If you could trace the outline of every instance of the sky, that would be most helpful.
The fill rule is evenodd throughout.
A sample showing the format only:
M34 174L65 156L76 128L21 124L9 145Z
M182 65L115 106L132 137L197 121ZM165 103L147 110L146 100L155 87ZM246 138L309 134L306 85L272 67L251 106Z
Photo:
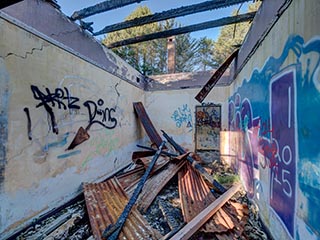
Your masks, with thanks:
M123 22L126 17L139 6L148 6L151 10L152 13L156 13L180 7L204 2L206 0L147 0L143 1L105 12L83 19L86 22L95 22L92 26L95 32L102 30L106 26L116 23ZM238 9L240 5L234 5L230 7L188 15L183 17L176 18L176 21L185 26L218 19L224 17L230 16L233 11ZM73 12L80 10L87 7L92 6L103 1L104 0L56 0L61 7L61 11L67 16L71 16ZM192 31L191 36L198 39L202 37L207 37L216 40L219 34L220 28L212 28L205 30L193 32ZM245 12L247 8L247 4L243 4L240 12ZM104 39L104 34L96 37L98 39Z

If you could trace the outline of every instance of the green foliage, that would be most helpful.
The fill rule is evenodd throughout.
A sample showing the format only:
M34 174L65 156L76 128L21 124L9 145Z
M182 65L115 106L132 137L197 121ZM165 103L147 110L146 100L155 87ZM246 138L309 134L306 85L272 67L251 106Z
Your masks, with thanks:
M212 57L213 53L214 46L214 42L213 40L206 37L204 37L199 40L198 50L197 53L198 65L198 69L196 70L202 71L206 71L211 69L218 66L217 65L217 64Z
M167 39L156 39L156 40L124 46L113 49L113 51L120 56L135 68L143 74L147 75L167 73ZM195 65L200 61L195 59L200 56L197 53L199 42L188 34L185 34L176 36L176 72L190 72L195 69ZM180 26L173 18L159 23L151 23L114 32L108 34L102 42L107 45L113 42L117 42L125 39L148 34L155 32L172 29ZM145 6L140 6L128 16L125 20L129 20L140 17L152 14L149 8Z
M221 175L217 174L212 177L220 183L220 184L227 185L232 185L237 182L240 182L240 177L238 175L234 174L227 174Z
M249 22L242 22L244 23L240 23L229 25L223 26L216 42L214 42L214 46L213 59L216 61L217 65L221 65L227 58L237 47L237 46L241 45L250 27L251 23ZM248 8L248 12L256 11L259 7L260 6L260 2L255 2L257 3L250 4ZM237 15L237 11L234 11L232 15L234 16Z

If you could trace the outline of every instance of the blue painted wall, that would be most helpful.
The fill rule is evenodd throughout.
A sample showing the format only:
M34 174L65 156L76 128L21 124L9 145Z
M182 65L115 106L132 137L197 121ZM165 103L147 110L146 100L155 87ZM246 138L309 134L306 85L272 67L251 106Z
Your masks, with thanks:
M250 197L254 199L259 187L259 171L268 167L269 182L264 184L268 186L268 199L264 199L268 204L271 212L275 214L284 227L288 234L288 238L304 239L298 231L298 223L303 222L305 228L309 229L312 235L319 239L320 233L320 149L319 145L320 129L320 37L316 36L306 42L302 36L296 35L290 35L282 49L281 55L277 58L270 56L262 68L253 70L250 79L244 79L241 85L229 99L229 130L234 131L239 130L243 132L243 149L238 155L237 168L242 175L242 179ZM300 220L296 221L297 216Z

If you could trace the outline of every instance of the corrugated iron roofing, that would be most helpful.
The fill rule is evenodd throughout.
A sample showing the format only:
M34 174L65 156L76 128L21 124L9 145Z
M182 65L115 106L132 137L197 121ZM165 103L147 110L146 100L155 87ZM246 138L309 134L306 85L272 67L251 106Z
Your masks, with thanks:
M204 181L201 177L199 173L195 171L188 162L181 170L178 175L178 179L179 193L181 201L182 207L182 211L184 218L185 222L189 222L204 209L212 203L216 199L212 194Z
M94 238L98 240L103 239L101 235L105 228L111 224L115 224L119 216L120 216L128 201L127 197L116 178L113 178L105 182L101 183L84 184L84 195ZM133 208L119 236L119 239L133 240L142 239L158 239L163 236L155 230L147 223L139 212L134 208Z

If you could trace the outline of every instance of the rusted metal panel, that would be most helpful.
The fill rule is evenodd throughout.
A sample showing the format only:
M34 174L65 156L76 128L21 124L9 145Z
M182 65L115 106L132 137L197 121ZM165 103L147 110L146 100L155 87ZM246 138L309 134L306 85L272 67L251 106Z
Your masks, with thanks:
M133 191L135 186L143 175L145 171L145 170L144 166L138 166L134 169L124 173L117 176L117 178L120 184L127 194L128 194L128 191Z
M96 240L102 239L102 233L106 227L116 222L128 201L127 197L116 178L113 178L105 182L94 184L84 184L84 191L85 199L93 234ZM134 240L139 239L158 239L162 236L145 221L140 213L134 208L133 208L128 218L123 227L118 239L130 239Z
M227 69L235 57L238 55L239 49L238 49L234 51L225 61L215 72L205 85L200 91L195 98L197 100L201 103L202 103L205 98L213 88L218 81Z
M195 159L190 156L187 156L186 159L191 163L193 168L197 170L208 182L208 184L212 185L217 192L223 193L227 190L220 184L209 174L207 172L200 164L195 161ZM175 142L173 138L168 135L165 131L161 130L163 134L163 135L172 146L181 154L185 154L186 152L180 145Z
M201 177L199 173L194 170L188 162L178 174L178 181L180 200L181 198L182 211L185 222L189 222L204 209L212 203L216 199L212 194L204 181Z
M137 114L141 122L151 141L156 144L157 147L161 146L162 140L160 136L157 132L150 119L146 112L146 111L142 103L140 102L134 102L133 104L135 111Z
M138 183L133 193L121 214L118 218L115 224L110 224L104 231L102 235L103 237L108 239L109 240L117 240L119 235L127 220L131 211L134 207L137 200L141 192L143 187L149 176L152 169L156 162L159 157L163 147L165 145L165 141L163 141L160 146L148 167Z
M142 212L146 212L146 211L151 204L155 198L163 188L170 180L180 169L185 163L187 161L180 161L176 164L175 163L171 163L167 166L168 167L157 174L151 177L146 183L140 196L139 197L137 204L138 209Z

